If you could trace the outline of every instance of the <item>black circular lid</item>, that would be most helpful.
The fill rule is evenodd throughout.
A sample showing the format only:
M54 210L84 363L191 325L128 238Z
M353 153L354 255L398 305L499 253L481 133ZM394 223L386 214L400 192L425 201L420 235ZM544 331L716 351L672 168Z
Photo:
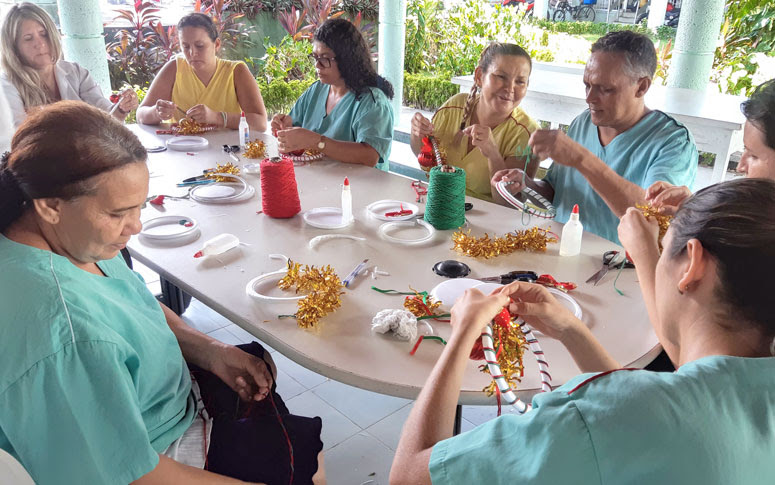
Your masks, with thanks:
M444 260L446 261L441 261L435 264L432 269L437 274L449 278L458 278L467 276L470 272L470 267L464 263L454 260Z

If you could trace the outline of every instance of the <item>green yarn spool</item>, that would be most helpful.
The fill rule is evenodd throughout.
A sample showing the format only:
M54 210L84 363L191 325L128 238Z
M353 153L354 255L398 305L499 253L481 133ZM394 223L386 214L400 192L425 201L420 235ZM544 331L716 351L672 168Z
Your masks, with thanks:
M456 167L455 172L443 172L440 166L436 166L431 169L425 211L424 220L439 230L455 229L465 224L465 199L466 183L465 170Z

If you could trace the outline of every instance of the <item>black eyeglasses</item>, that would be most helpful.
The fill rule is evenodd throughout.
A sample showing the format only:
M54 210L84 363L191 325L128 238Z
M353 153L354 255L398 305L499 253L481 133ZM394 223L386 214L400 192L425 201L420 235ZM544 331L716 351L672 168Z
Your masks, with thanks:
M336 59L335 57L320 57L310 53L309 57L312 62L316 64L320 64L324 68L330 68L332 61Z

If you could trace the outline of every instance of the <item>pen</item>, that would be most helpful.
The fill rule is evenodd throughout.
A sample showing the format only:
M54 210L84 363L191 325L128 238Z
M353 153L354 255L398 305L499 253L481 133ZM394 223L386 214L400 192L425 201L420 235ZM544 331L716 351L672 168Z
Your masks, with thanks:
M363 262L359 263L351 273L347 276L343 282L345 287L349 287L349 285L365 266L369 260L365 259Z

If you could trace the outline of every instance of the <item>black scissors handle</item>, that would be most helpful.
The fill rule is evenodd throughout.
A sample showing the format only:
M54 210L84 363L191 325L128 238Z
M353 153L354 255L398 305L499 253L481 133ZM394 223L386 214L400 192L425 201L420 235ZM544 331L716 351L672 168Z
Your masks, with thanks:
M634 264L626 257L620 262L616 263L612 266L611 264L614 259L619 255L619 251L612 250L610 251L606 251L603 256L603 264L611 268L615 268L617 269L623 266L626 268L634 268Z

